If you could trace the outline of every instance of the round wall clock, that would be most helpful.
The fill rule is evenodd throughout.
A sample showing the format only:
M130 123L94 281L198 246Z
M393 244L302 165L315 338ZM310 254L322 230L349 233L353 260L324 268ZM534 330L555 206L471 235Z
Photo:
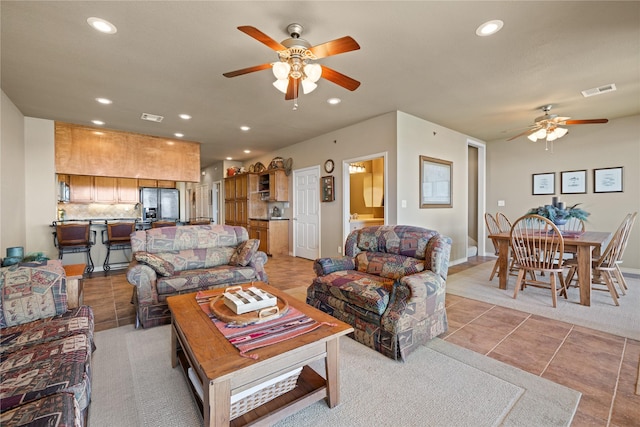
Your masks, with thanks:
M327 173L332 173L334 169L334 164L333 160L329 159L324 163L324 168Z

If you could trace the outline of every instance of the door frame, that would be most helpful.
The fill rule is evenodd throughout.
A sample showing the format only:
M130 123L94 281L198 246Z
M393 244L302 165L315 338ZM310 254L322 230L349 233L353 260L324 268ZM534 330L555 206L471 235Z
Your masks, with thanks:
M342 176L343 188L342 192L343 196L343 214L342 223L343 231L342 242L345 242L350 230L350 179L348 179L349 175L349 164L371 160L379 158L383 158L384 170L384 194L385 199L388 199L387 195L389 194L388 189L388 151L376 153L342 160ZM386 226L388 219L388 203L384 203L384 223Z
M478 256L486 256L486 244L487 234L486 225L484 222L484 215L486 211L486 145L477 141L467 139L467 146L471 146L477 149L478 157L477 161L478 167L477 185L478 189L477 200L477 223L478 237L477 241L478 247ZM465 244L465 258L466 256L466 248L468 248L468 231Z

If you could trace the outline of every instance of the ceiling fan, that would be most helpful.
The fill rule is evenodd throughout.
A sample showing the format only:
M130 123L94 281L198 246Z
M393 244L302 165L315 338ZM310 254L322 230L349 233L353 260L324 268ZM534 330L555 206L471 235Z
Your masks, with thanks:
M553 105L546 105L541 108L545 115L536 118L533 124L525 131L508 139L507 141L513 140L521 136L527 135L530 140L534 142L539 139L544 139L548 142L551 142L566 135L569 130L560 126L584 124L594 124L607 123L609 119L600 119L570 120L570 117L560 117L555 114L549 114Z
M253 26L241 26L237 28L251 37L264 44L278 53L279 61L258 65L222 74L230 78L266 69L271 68L277 80L273 85L285 94L285 100L297 100L300 86L305 94L309 93L317 87L316 83L321 77L349 90L353 91L359 87L359 82L324 65L316 64L315 60L359 49L360 47L354 39L348 36L314 46L300 37L304 28L299 24L293 23L286 28L290 38L279 43Z

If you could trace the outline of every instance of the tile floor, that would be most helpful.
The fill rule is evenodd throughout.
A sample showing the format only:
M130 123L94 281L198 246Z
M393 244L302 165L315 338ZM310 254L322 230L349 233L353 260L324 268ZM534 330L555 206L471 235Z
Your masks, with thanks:
M448 341L584 393L571 426L640 426L640 396L635 394L640 354L640 342L490 304L448 294L446 303L450 330L442 337ZM93 307L97 331L134 323L135 315L131 300L132 287L127 281L123 270L109 272L107 276L97 273L84 281L84 303ZM314 276L311 260L284 256L269 259L265 267L271 284L304 301L307 286ZM466 263L450 267L449 273L453 274L478 264L495 260L488 257L475 257Z

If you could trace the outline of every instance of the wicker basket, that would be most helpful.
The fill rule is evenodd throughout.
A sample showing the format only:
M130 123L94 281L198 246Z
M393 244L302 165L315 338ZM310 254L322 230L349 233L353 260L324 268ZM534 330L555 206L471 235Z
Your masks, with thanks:
M299 368L272 379L235 395L231 395L231 400L230 419L232 420L250 411L295 388L302 368Z

